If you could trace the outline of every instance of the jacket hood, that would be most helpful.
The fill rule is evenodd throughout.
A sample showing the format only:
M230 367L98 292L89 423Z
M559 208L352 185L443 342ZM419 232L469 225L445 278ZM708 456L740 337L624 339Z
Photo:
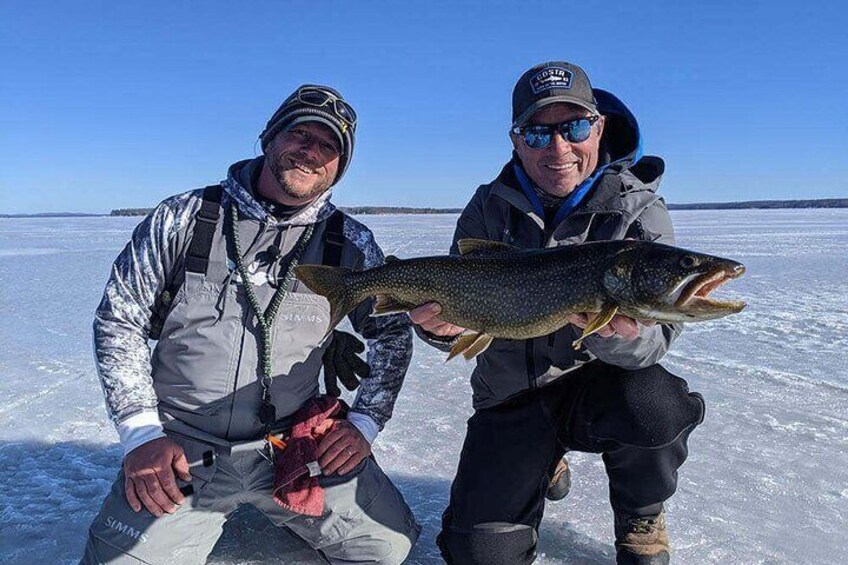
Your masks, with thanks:
M229 167L227 179L221 182L228 200L225 205L229 206L230 202L235 202L240 212L246 216L262 222L270 221L284 225L291 225L296 226L313 224L329 217L337 209L330 202L332 190L327 190L307 206L290 218L278 222L254 196L251 179L264 162L264 155L256 158L236 162Z
M642 154L642 142L640 129L636 118L623 102L611 93L600 89L592 89L598 104L598 111L605 116L605 123L604 134L601 140L599 172L605 165L610 166L614 164L621 170L625 169L639 160Z

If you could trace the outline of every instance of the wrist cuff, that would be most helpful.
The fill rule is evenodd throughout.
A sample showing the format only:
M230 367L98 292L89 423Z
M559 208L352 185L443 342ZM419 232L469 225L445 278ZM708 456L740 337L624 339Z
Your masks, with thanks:
M160 422L158 412L154 411L146 411L135 414L118 424L117 429L119 436L121 445L123 446L125 456L134 449L143 444L166 435Z
M349 422L355 426L370 444L373 444L379 432L379 427L375 421L370 417L364 414L355 412L349 412L347 418Z

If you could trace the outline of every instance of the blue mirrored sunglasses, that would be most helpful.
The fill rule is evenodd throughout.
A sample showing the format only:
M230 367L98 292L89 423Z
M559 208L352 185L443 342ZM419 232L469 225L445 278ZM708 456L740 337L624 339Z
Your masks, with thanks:
M522 136L525 144L529 147L535 149L543 149L549 146L556 132L559 132L563 139L571 143L582 143L590 137L592 125L600 119L599 114L562 122L557 124L536 124L513 128L512 133Z

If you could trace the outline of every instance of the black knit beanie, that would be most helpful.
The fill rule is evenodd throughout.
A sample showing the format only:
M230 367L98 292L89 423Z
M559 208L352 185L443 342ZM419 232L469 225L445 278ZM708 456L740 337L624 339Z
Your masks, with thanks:
M319 85L302 85L283 102L270 119L259 136L263 153L271 141L280 131L284 131L295 122L314 121L328 126L339 138L341 145L338 172L332 184L335 185L342 177L348 168L353 153L356 124L355 115L352 123L337 114L336 107L332 101L320 106L302 102L297 94L306 91L319 91L327 93L336 99L349 106L339 92L332 88Z

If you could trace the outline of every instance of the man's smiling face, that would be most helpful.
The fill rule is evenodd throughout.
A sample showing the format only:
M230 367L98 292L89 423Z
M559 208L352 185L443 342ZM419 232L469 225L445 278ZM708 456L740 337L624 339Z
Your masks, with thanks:
M604 120L602 116L593 126L588 139L579 143L568 142L557 132L548 146L541 149L534 149L526 145L521 135L512 134L511 138L515 149L529 177L544 191L554 196L565 197L590 176L597 167L599 159L599 145L603 130ZM526 125L545 125L556 124L592 115L587 109L566 103L555 103L538 110L530 119Z
M332 185L338 172L340 153L340 144L336 134L328 127L318 122L310 121L297 124L289 129L278 133L265 150L266 165L282 191L281 198L274 199L290 205L296 205L310 202L323 193Z

